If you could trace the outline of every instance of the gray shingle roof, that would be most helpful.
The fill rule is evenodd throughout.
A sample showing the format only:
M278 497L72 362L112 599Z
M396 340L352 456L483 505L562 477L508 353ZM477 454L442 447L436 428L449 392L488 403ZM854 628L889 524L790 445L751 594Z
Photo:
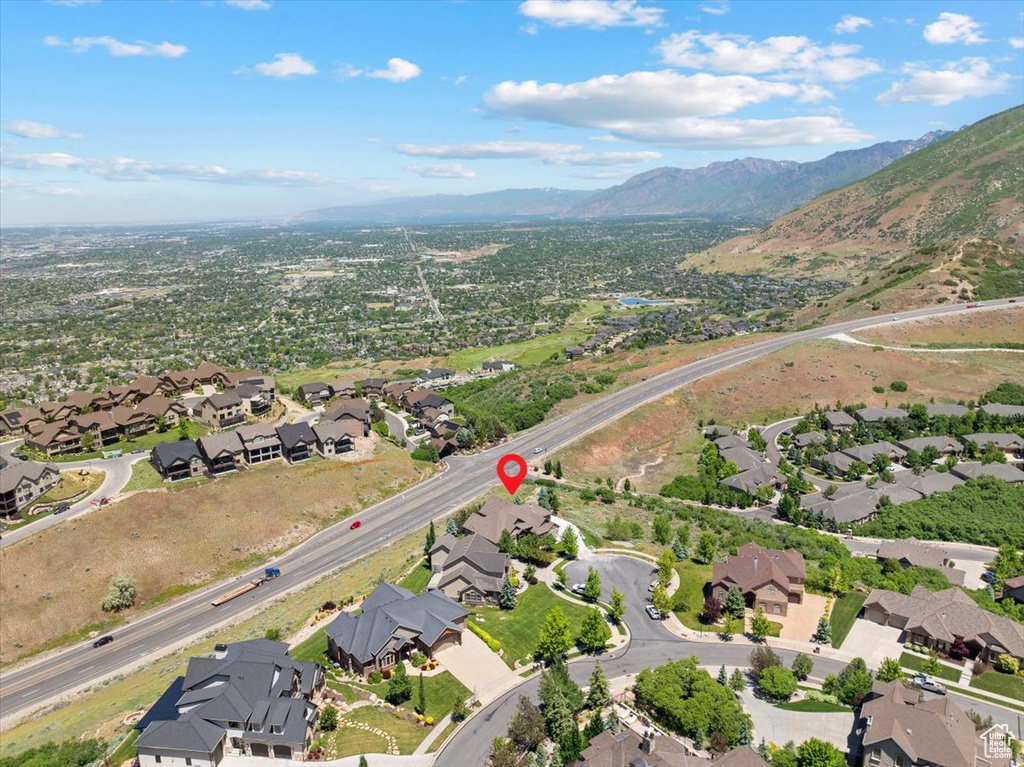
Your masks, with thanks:
M286 449L290 450L301 443L305 443L311 445L316 443L316 436L308 423L304 422L290 424L283 424L276 429L278 435L283 445Z
M965 480L974 479L983 476L991 476L1013 484L1024 483L1024 471L1007 464L995 463L985 464L960 462L949 471L953 474Z
M196 440L187 439L174 442L160 442L153 449L153 455L162 466L167 467L178 461L190 461L194 458L202 458Z
M201 451L209 460L225 451L235 455L240 454L243 450L242 443L237 432L223 432L221 433L213 433L199 438L198 443Z
M855 411L855 417L863 422L869 423L873 423L888 419L906 419L909 415L907 411L897 408L863 408Z

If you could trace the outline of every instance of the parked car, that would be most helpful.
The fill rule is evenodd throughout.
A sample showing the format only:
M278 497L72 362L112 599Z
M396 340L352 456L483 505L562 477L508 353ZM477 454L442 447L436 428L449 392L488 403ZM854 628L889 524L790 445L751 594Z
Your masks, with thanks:
M64 513L70 510L71 506L67 503L63 503L58 506L54 509L53 514L59 514Z
M133 450L130 452L133 454L142 454L148 452L144 449L140 448L137 448Z
M350 530L354 530L359 528L361 526L361 522L360 520L356 520L350 524Z
M656 579L651 581L648 587L648 592L653 592L658 585L659 585L659 581Z
M998 576L994 571L990 570L986 570L981 577L984 582L992 584L996 583L998 580Z
M105 635L95 640L92 645L95 649L103 646L113 641L114 637L110 635Z
M585 594L586 588L585 584L581 583L577 583L572 586L570 590L573 593L581 596Z
M661 620L661 613L652 603L646 606L645 610L649 617L653 620Z
M946 690L945 686L932 677L927 675L921 674L913 678L913 684L921 689L942 695L946 695Z

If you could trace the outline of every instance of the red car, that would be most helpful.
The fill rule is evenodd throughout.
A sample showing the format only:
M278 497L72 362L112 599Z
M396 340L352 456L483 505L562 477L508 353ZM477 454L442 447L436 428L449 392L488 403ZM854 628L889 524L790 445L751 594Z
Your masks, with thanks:
M361 525L361 521L359 520L355 520L357 521L352 522L350 526L350 530L354 530L360 527Z

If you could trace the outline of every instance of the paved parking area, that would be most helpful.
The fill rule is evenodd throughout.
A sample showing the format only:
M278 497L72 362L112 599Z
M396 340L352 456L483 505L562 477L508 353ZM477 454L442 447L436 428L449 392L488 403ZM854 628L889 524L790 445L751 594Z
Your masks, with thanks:
M835 713L819 713L788 711L780 709L768 702L757 698L750 687L741 693L743 705L750 714L753 721L755 743L760 742L760 738L782 745L791 740L798 744L812 737L824 740L843 750L847 750L855 718L853 712Z
M782 626L780 637L805 641L809 640L816 630L819 619L825 613L826 598L820 595L805 593L802 605L788 605L788 614L783 617L769 615L770 619L780 622Z
M854 623L842 646L843 651L854 653L862 657L870 668L877 669L885 657L898 658L903 650L899 640L902 630L892 627L883 626L859 617Z

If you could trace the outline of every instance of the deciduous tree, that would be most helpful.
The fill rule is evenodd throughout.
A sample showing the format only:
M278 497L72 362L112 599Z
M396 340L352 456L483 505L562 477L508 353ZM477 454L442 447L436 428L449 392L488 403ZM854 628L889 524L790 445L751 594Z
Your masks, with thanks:
M569 622L560 606L556 606L548 612L539 633L537 646L535 654L541 659L549 661L563 656L573 645L572 636Z

